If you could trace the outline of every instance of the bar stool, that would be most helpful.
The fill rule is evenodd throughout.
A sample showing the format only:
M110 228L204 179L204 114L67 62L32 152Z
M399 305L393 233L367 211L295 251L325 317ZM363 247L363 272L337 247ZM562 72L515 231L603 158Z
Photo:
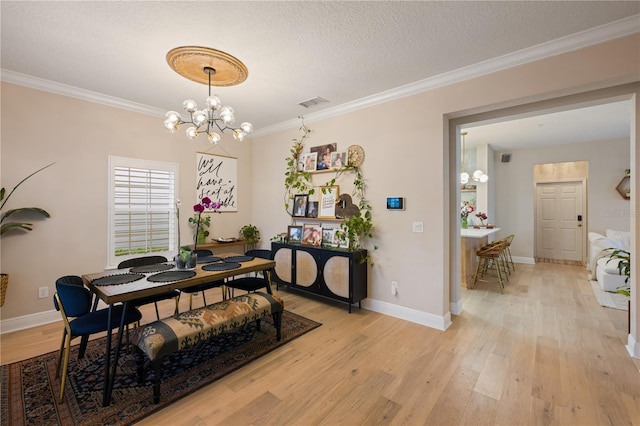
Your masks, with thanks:
M476 254L478 259L474 276L473 285L474 288L478 281L489 282L495 282L492 280L486 279L485 276L490 277L497 278L502 294L504 289L504 283L508 278L508 276L503 276L506 270L505 260L503 252L507 242L499 240L486 245L479 249ZM495 270L495 274L491 273Z
M505 259L508 260L507 266L508 264L511 270L515 271L515 269L514 262L513 262L511 254L510 249L511 244L514 238L514 234L512 234L504 238L505 242L506 240L505 255Z

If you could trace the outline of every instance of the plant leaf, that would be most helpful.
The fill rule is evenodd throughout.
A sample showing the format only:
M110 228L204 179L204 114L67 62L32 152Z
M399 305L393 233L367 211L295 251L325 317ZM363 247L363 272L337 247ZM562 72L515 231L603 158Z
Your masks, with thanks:
M4 213L1 219L0 218L0 223L10 216L16 213L31 212L39 214L46 218L50 218L50 214L46 211L40 208L34 207L28 207L24 208L12 209Z
M22 230L31 231L33 225L30 223L8 222L10 223L1 224L0 229L0 235L1 235L8 231L22 229Z

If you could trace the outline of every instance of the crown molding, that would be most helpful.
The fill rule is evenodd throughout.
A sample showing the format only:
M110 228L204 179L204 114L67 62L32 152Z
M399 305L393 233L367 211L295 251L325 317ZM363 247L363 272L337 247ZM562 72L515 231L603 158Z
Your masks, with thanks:
M449 85L521 65L601 43L640 32L640 15L634 15L626 18L554 40L494 58L432 77L414 82L406 85L317 112L304 115L306 124L351 112ZM251 136L255 137L269 134L299 126L300 119L293 119L254 131Z
M626 18L528 48L412 83L317 112L306 115L304 120L308 123L333 117L449 85L546 58L640 32L640 15L634 15ZM165 114L164 110L114 97L8 70L1 69L0 80L10 83L135 112L161 117ZM261 136L298 127L301 121L296 118L255 130L252 135L254 137Z
M164 116L165 112L161 109L133 102L123 99L107 95L44 79L4 69L1 69L1 74L0 78L2 81L22 86L91 102L139 113L155 116Z

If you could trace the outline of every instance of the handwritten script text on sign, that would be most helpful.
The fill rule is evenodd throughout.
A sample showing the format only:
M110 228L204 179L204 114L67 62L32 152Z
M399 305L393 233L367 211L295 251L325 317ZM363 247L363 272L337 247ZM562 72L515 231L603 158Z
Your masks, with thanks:
M204 197L208 197L221 203L220 211L237 211L237 159L231 157L219 156L203 153L197 153L197 201L199 201Z

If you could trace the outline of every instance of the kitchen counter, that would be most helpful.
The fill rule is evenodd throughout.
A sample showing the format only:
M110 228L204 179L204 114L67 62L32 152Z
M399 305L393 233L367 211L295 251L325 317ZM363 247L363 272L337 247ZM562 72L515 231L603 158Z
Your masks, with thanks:
M488 243L488 236L493 234L501 230L501 228L493 228L489 229L485 228L470 228L466 229L461 229L461 243L460 248L461 252L461 286L468 288L472 288L473 279L477 263L476 253L478 249Z

